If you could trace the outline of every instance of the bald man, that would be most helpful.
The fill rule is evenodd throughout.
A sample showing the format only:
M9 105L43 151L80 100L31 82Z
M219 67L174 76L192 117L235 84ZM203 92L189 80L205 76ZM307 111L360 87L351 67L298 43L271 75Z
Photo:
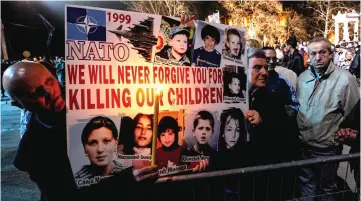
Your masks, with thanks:
M129 200L132 195L132 189L139 189L134 186L135 182L150 178L154 178L158 175L155 167L149 167L134 171L130 168L122 171L120 174L104 180L95 185L82 188L79 191L76 186L67 153L65 104L59 82L42 64L33 62L19 62L8 68L5 72L3 78L4 87L6 91L12 99L12 105L24 109L31 111L31 116L23 136L19 144L16 156L14 162L15 167L22 171L28 172L30 177L38 186L41 192L41 200L52 201L77 200L108 200L119 199L119 190L121 189L125 200Z
M19 62L8 68L3 75L3 84L6 91L12 99L12 105L37 113L37 115L41 120L46 121L52 120L49 115L58 113L65 109L65 103L59 83L55 77L46 69L46 67L38 63L32 62Z

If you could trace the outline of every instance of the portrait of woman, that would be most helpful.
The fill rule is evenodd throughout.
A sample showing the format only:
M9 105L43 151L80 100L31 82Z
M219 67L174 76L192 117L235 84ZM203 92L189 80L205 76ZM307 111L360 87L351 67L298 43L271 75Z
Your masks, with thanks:
M115 160L117 155L118 135L118 131L113 121L106 117L97 116L90 120L85 126L82 132L81 139L84 150L86 156L89 160L90 164L88 165L84 165L80 171L75 174L75 179L89 179L96 176L106 176L113 175L126 168Z
M181 153L182 149L180 145L179 147L178 140L178 136L179 128L178 123L174 118L169 116L164 116L160 121L158 125L158 132L157 136L159 141L161 142L162 146L156 150L156 163L159 169L160 168L177 165L176 166L180 165L181 161Z

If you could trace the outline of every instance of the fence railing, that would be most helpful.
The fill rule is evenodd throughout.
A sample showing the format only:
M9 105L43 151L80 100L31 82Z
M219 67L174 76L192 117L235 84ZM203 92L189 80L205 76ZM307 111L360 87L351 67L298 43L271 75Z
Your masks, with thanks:
M191 200L195 201L200 200L225 200L256 201L260 200L264 201L283 200L323 200L322 198L330 199L330 193L326 194L320 191L321 186L317 186L317 197L307 197L300 198L299 185L299 170L303 167L308 167L317 168L321 165L336 163L342 164L341 168L344 175L335 174L333 180L334 180L335 190L331 196L332 200L353 201L360 200L358 183L360 179L354 179L359 177L359 168L350 172L350 161L360 160L360 153L347 154L332 156L274 164L234 169L208 172L186 175L171 176L158 179L156 186L161 186L159 193L167 192L171 196L176 196L177 200ZM353 181L351 187L347 182L352 179Z

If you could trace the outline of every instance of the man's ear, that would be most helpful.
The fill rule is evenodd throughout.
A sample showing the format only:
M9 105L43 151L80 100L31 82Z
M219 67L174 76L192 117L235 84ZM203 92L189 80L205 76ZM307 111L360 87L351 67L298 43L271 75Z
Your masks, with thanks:
M10 104L12 105L10 106L13 106L17 107L21 109L24 109L24 107L18 102L14 100L12 100Z

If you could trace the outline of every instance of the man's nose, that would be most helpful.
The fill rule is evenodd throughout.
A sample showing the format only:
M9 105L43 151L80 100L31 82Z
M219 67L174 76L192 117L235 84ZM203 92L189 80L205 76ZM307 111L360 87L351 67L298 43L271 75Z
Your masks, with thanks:
M266 68L264 67L263 66L259 72L262 76L263 75L267 74Z
M320 61L321 59L320 53L319 55L318 52L315 56L316 61Z

